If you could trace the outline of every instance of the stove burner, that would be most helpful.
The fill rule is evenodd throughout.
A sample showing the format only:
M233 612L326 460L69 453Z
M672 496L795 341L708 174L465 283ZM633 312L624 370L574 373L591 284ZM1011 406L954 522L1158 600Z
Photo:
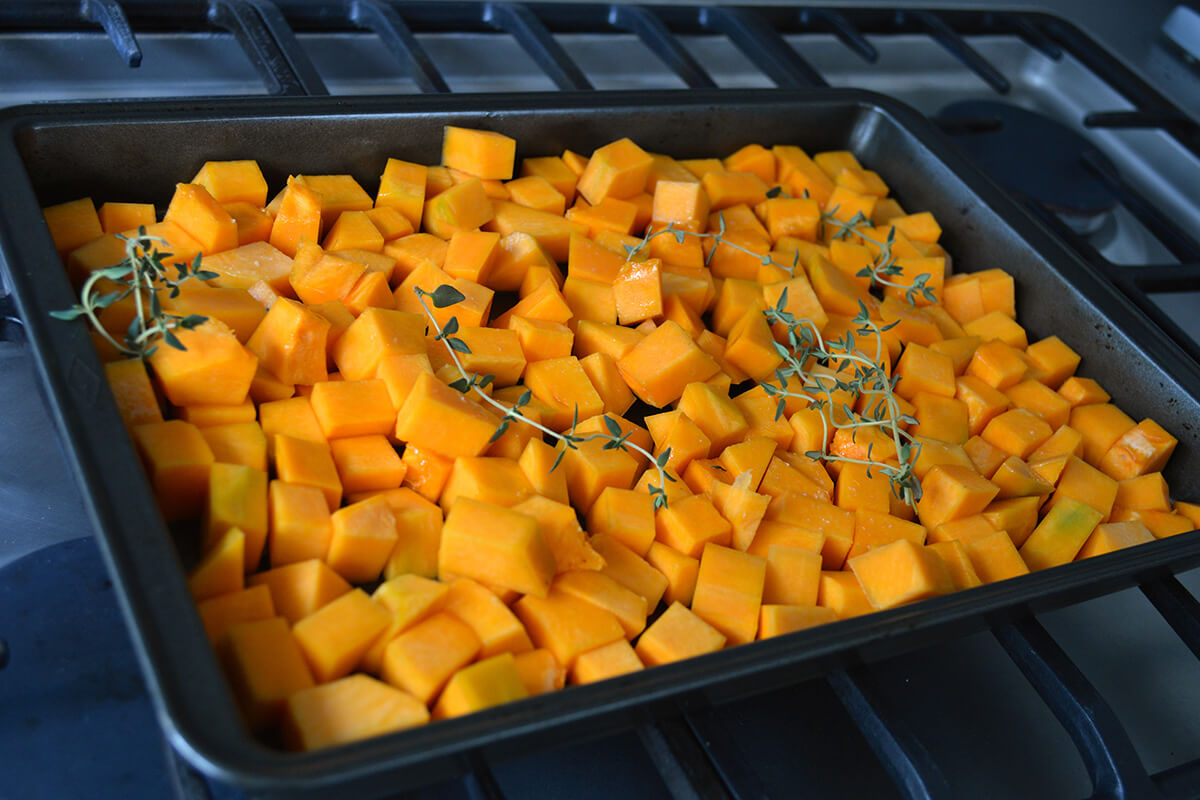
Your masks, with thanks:
M1018 196L1038 202L1047 208L1068 218L1074 226L1096 230L1116 204L1115 197L1084 163L1082 156L1089 153L1115 172L1115 167L1081 134L1063 124L1035 112L998 101L963 101L947 105L938 115L937 122L993 179Z

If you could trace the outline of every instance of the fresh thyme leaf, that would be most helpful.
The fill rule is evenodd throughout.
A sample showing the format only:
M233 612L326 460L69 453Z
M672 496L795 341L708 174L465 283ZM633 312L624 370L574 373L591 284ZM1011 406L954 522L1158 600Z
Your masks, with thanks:
M80 305L75 305L69 309L63 310L53 310L49 312L50 316L56 319L67 321L73 320L85 315L87 313L87 309Z
M606 427L613 436L620 437L622 434L622 430L620 426L612 417L606 415L602 417Z
M435 288L433 292L429 294L435 307L438 308L445 308L461 302L466 299L464 294L456 288L448 284L443 284Z
M448 338L444 340L450 348L458 353L467 354L471 353L469 346L462 340L458 338Z
M508 429L510 421L507 417L506 419L502 420L499 426L489 440L489 443L494 443L500 439Z
M471 389L471 384L469 380L465 378L458 378L450 383L449 386L457 390L461 393L466 393Z

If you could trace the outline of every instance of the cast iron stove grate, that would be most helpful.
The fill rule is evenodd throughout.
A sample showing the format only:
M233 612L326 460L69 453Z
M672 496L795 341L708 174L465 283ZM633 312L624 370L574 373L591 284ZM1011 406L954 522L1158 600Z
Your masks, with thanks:
M593 90L593 83L556 37L564 34L634 34L688 88L714 88L718 84L680 39L689 36L726 36L764 76L779 88L826 87L826 79L783 36L830 32L862 59L873 63L878 56L870 38L915 33L930 37L1002 97L1011 89L1007 77L970 43L968 36L1015 36L1053 60L1069 54L1122 95L1133 109L1087 114L1084 127L1152 129L1165 132L1195 158L1200 158L1200 126L1072 26L1056 18L1036 13L932 10L534 4L466 2L270 2L266 0L214 0L206 4L160 4L136 1L86 0L10 4L0 7L0 29L7 31L71 31L102 27L128 66L137 67L142 57L135 31L227 31L235 37L270 95L326 95L327 87L296 35L314 31L370 31L394 57L398 74L407 75L423 93L449 92L451 87L418 38L419 34L501 32L512 37L559 90ZM1078 749L1096 797L1188 797L1200 794L1200 758L1152 775L1146 770L1117 715L1045 628L1033 617L993 627L995 640L1045 702ZM1099 157L1088 155L1084 166L1179 260L1177 264L1117 265L1035 200L1027 204L1042 221L1120 289L1193 357L1200 359L1200 347L1165 314L1148 293L1192 290L1200 276L1200 244ZM648 722L635 732L641 746L672 796L711 798L765 796L764 785L712 708L702 704L671 719ZM869 668L833 671L824 679L903 797L949 797L952 792L942 772L904 716L890 708ZM1200 659L1200 605L1176 578L1166 577L1142 585L1140 590L1195 656ZM491 798L504 796L490 765L478 754L464 783L437 790ZM172 778L181 797L212 797L211 786L176 756ZM940 118L945 128L970 134L971 123Z

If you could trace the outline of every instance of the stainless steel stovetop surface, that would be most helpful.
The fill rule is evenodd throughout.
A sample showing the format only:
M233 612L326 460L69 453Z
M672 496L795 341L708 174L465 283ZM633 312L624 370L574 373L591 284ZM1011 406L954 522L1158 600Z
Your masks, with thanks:
M898 658L879 671L888 697L898 707L954 786L986 787L973 796L1058 798L1088 793L1087 776L1069 739L988 634L979 634ZM1133 589L1038 617L1113 706L1150 773L1200 756L1200 665L1140 593ZM138 34L145 56L134 81L103 34L26 35L0 34L0 105L51 100L263 93L262 83L229 35ZM90 535L90 527L22 344L0 340L0 511L0 565L52 543ZM957 99L997 97L982 81L925 36L872 37L881 54L878 64L865 64L833 37L808 35L792 41L832 85L872 89L900 99L931 115ZM1134 4L1057 0L1039 7L1077 24L1185 110L1200 116L1200 71L1163 43L1157 28L1175 4L1156 0ZM1014 83L1006 101L1049 115L1079 130L1085 113L1128 108L1116 93L1069 56L1056 63L1011 37L973 37L969 41ZM1086 131L1113 160L1123 176L1193 232L1200 231L1200 162L1160 131ZM513 41L504 36L421 35L420 39L455 91L553 90L553 85ZM388 53L369 35L303 34L299 37L333 94L415 93L415 83L394 77L395 65ZM632 36L619 59L612 59L612 37L569 36L570 53L599 88L683 88ZM1115 263L1171 263L1175 260L1132 216L1118 209L1092 241ZM766 87L771 85L733 46L715 36L685 40L723 88ZM1200 338L1200 289L1156 297L1194 337ZM749 748L770 748L763 727L730 711L725 718ZM1200 590L1200 570L1179 576L1193 594ZM999 2L985 5L1032 10L1029 5ZM929 7L977 7L974 2Z

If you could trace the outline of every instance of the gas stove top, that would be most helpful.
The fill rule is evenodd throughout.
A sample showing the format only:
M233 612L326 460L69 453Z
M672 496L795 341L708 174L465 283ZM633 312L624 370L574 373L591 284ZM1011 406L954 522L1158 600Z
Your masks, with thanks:
M446 3L276 3L226 0L205 4L91 3L94 22L80 21L76 4L42 2L0 12L0 106L50 100L328 92L336 95L519 91L553 92L560 88L628 89L763 88L821 83L874 90L909 103L942 125L967 151L993 152L989 138L1030 135L1013 108L1052 128L1056 144L1089 154L1080 171L1090 191L1042 183L1001 167L993 175L1100 272L1107 275L1199 359L1200 246L1200 128L1179 109L1200 109L1200 70L1155 33L1172 5L1144 2L1127 16L1064 0L1052 6L1065 20L1002 9L922 11L841 7L823 11L770 4L724 11L667 2L648 12L625 6ZM1154 786L1166 797L1200 795L1200 606L1200 572L1192 572L871 665L848 682L821 678L731 704L689 709L676 725L659 725L556 751L475 764L471 777L422 792L430 796L694 797L810 796L932 796L1069 797L1125 786L1133 797ZM13 664L0 674L0 697L22 710L25 748L63 740L82 769L55 771L32 758L0 795L158 794L165 785L185 797L238 797L232 788L205 780L145 730L150 708L136 681L112 683L111 674L136 668L90 535L90 527L21 342L19 326L9 326L0 342L0 440L8 457L0 465L0 600L0 634L13 644ZM97 664L54 645L78 635L77 603L90 608L88 644L111 655ZM77 585L53 604L32 601L64 574L78 576ZM140 731L125 747L112 747L113 731ZM17 735L20 726L0 720L0 738ZM123 33L121 9L136 36L136 48Z

